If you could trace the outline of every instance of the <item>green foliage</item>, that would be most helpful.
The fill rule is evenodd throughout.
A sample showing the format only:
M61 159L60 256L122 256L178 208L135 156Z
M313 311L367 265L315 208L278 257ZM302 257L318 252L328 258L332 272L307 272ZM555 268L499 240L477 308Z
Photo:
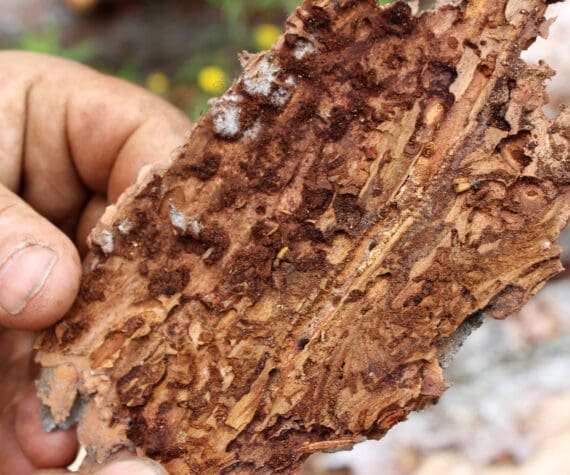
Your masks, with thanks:
M140 82L143 75L139 67L133 64L129 63L124 63L117 71L110 73L122 79L132 82Z
M231 25L244 20L248 16L253 14L280 11L292 12L298 4L298 0L243 0L239 1L235 0L206 0L208 4L221 10L224 14Z
M71 60L81 62L90 62L96 56L97 52L96 48L93 42L89 41L83 41L68 47L61 46L61 34L58 26L52 26L42 31L36 32L28 32L22 35L19 40L18 45L20 49L28 51L59 56Z

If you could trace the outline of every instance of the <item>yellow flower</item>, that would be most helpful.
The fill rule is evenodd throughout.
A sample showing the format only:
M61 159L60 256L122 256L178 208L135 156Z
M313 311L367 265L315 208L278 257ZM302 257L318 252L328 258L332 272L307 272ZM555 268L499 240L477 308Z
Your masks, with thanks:
M228 79L226 73L221 68L214 66L209 66L200 70L198 76L198 86L205 92L214 95L220 94L224 92L227 86Z
M167 93L170 88L170 81L168 77L164 73L160 72L153 72L147 77L146 84L147 89L151 91L156 94L162 95Z
M255 46L260 50L265 50L270 48L275 42L281 33L280 27L272 24L261 24L255 28L253 32L254 42Z

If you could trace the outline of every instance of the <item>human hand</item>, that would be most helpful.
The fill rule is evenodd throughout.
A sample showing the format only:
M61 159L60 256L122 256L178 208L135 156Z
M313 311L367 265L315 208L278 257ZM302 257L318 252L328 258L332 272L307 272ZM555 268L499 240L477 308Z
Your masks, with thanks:
M19 52L0 52L0 381L0 475L29 475L40 469L66 467L73 459L78 448L74 430L46 433L41 430L38 400L35 393L31 350L35 331L48 327L61 318L70 307L77 293L81 271L78 251L72 240L84 249L86 237L108 203L114 202L123 190L134 182L138 171L143 165L167 159L170 151L184 142L184 135L190 128L190 121L175 108L140 88L117 79L104 76L84 66L51 57ZM123 473L142 474L153 465L142 465L142 470L129 469L122 460L121 466L103 468L104 474Z

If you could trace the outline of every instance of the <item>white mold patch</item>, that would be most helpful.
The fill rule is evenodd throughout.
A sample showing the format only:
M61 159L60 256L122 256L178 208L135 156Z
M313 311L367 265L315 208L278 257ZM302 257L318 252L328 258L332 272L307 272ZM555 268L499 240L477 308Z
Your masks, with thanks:
M177 209L173 204L170 204L170 220L173 226L177 229L182 231L186 231L187 227L186 220L185 216L179 211Z
M290 75L286 78L285 83L286 85L291 86L296 86L296 80L294 76L292 75Z
M309 41L301 38L295 44L294 53L294 57L298 60L302 60L306 56L314 52L315 48L313 44Z
M189 231L193 237L198 238L203 229L202 225L197 218L187 220L185 215L176 208L177 207L170 202L170 220L174 228L175 228L183 232Z
M194 237L198 237L200 234L203 228L199 221L196 219L192 219L189 223L188 227Z
M219 99L210 101L212 107L211 112L213 119L214 132L218 135L225 138L234 138L239 135L241 128L240 120L241 108L239 104L242 100L241 96L234 94L227 94Z
M99 234L95 234L97 235L92 236L91 240L93 244L97 245L105 254L111 254L114 250L114 236L112 232L108 230L104 230Z
M131 220L127 218L125 219L119 223L118 228L120 234L125 235L129 234L133 228L134 226Z
M293 92L292 90L283 87L279 87L271 96L272 103L278 106L283 106L287 104L291 97Z
M281 69L276 63L276 61L270 56L266 56L258 62L255 68L251 71L245 70L243 79L242 79L244 88L249 94L258 95L269 96L271 92L273 85L277 79L277 75Z
M277 106L283 106L287 104L291 98L293 94L296 85L296 81L295 76L289 75L278 89L271 94L271 99L273 104Z
M260 120L258 119L250 128L245 131L243 135L244 139L252 140L256 138L258 138L257 137L261 131L262 127Z

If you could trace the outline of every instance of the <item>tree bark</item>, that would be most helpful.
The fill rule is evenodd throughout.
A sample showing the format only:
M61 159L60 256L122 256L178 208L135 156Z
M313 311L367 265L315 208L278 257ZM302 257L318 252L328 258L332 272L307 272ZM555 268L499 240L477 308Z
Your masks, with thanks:
M242 56L245 71L192 130L189 141L166 171L149 171L109 210L93 232L80 296L68 317L37 340L43 373L39 385L47 426L66 426L79 417L79 436L93 461L102 462L118 447L128 447L161 461L173 473L294 473L311 452L346 449L366 438L379 438L410 412L435 402L447 387L441 367L446 355L481 314L500 319L515 311L561 269L556 239L570 216L570 113L565 110L554 120L547 119L541 109L546 100L543 83L553 72L546 66L526 66L518 55L547 29L545 0L472 0L415 16L404 2L380 8L375 0L306 0L288 20L285 32L269 52Z

